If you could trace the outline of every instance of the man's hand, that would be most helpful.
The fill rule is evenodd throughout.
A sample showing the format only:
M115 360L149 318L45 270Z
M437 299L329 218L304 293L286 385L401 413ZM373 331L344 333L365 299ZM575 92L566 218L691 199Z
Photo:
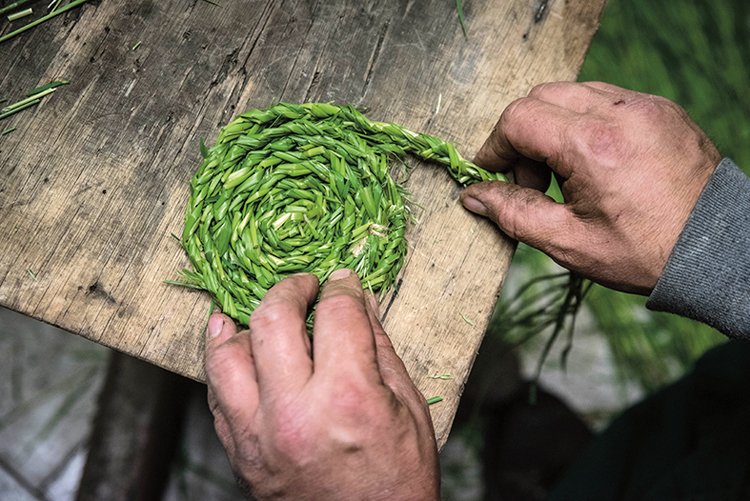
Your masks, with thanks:
M318 292L318 280L312 275L295 275L273 286L251 317L249 330L238 332L232 319L216 313L209 320L206 350L209 404L215 419L216 430L237 476L259 499L437 499L439 490L439 472L433 428L425 400L413 384L378 320L377 303L370 293L366 296L355 274L346 269L333 273L322 291L317 309L312 343L306 334L305 318Z
M528 96L512 103L503 113L493 132L476 156L475 163L488 169L513 172L517 185L496 182L480 183L467 188L461 196L464 206L474 212L490 217L508 235L543 251L564 267L608 286L626 291L647 294L653 289L697 199L721 157L715 146L679 106L664 98L635 92L600 82L584 83L555 83L536 86ZM565 203L559 205L541 192L549 185L550 168L560 182Z

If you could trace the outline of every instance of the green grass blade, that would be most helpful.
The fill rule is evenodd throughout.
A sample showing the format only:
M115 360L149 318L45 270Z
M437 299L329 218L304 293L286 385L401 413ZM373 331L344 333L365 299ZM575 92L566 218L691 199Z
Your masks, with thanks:
M31 102L38 101L42 98L51 93L56 89L53 88L48 88L10 105L5 107L0 110L0 113L3 113L11 111L16 108L21 108Z
M7 41L59 15L75 8L91 0L73 0L73 1L60 8L49 13L44 16L0 37L0 43Z
M32 101L28 102L22 106L18 107L14 107L14 108L8 111L4 112L0 112L0 121L11 116L25 109L35 105L41 101L38 99Z
M15 21L22 18L30 15L34 13L32 8L28 8L14 13L7 16L8 21L11 22Z
M68 85L70 82L66 80L56 80L35 88L28 91L27 96L30 97L50 89L60 87L58 86Z
M465 21L463 5L463 0L456 0L456 10L459 23L463 33L464 39L468 39L467 31L465 25Z
M13 10L29 2L31 0L18 0L16 1L11 3L6 6L0 8L0 15Z

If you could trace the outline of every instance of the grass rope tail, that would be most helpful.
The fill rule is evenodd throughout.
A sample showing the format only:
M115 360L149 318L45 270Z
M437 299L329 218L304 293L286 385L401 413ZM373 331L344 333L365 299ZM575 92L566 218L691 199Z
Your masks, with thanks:
M254 109L240 115L222 129L214 146L209 149L200 144L204 160L192 180L181 243L193 264L193 270L182 270L181 280L169 282L209 291L225 313L244 325L268 289L287 275L303 272L313 273L323 282L335 269L352 268L370 290L387 290L395 281L406 255L405 227L409 218L405 190L390 175L389 159L409 154L446 166L451 176L463 185L485 180L505 180L504 176L483 170L461 157L453 145L430 135L412 132L396 124L371 121L355 108L322 103L281 104L265 109Z

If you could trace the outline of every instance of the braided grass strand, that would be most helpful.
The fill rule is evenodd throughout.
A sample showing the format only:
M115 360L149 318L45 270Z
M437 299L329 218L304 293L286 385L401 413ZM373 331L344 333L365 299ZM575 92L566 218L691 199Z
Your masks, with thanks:
M254 109L242 114L222 129L215 145L209 149L201 144L204 161L192 179L181 243L195 269L181 271L182 280L167 282L209 291L225 313L246 326L250 315L269 288L289 274L311 272L323 282L335 269L353 268L366 288L385 291L393 284L403 264L406 251L405 228L409 214L405 199L408 193L391 177L388 161L391 157L403 158L407 153L446 166L451 176L462 185L488 180L507 180L501 174L488 172L463 159L453 145L433 136L413 132L395 124L371 121L354 107L319 103L291 104L281 103L266 109Z

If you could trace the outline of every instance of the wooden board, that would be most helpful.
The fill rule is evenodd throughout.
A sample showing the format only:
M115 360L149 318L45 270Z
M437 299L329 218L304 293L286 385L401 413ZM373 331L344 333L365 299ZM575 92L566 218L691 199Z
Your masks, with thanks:
M180 234L189 179L200 163L199 138L214 139L221 125L246 108L267 106L275 102L330 101L363 105L371 118L398 123L454 141L468 157L480 146L505 106L541 81L575 79L605 0L509 0L501 2L464 1L469 39L462 37L453 1L225 1L220 8L203 1L133 1L128 3L105 1L88 4L0 46L0 96L16 98L35 85L64 77L72 82L36 107L0 124L18 126L16 131L0 138L0 304L192 378L203 379L203 331L209 306L208 295L162 284L189 263L170 233ZM438 440L445 441L466 378L509 264L513 246L488 223L463 211L457 199L459 188L439 167L419 165L407 183L421 210L408 232L409 252L397 295L384 306L385 326L424 395L446 397L432 409ZM430 379L436 373L452 373L453 380Z

